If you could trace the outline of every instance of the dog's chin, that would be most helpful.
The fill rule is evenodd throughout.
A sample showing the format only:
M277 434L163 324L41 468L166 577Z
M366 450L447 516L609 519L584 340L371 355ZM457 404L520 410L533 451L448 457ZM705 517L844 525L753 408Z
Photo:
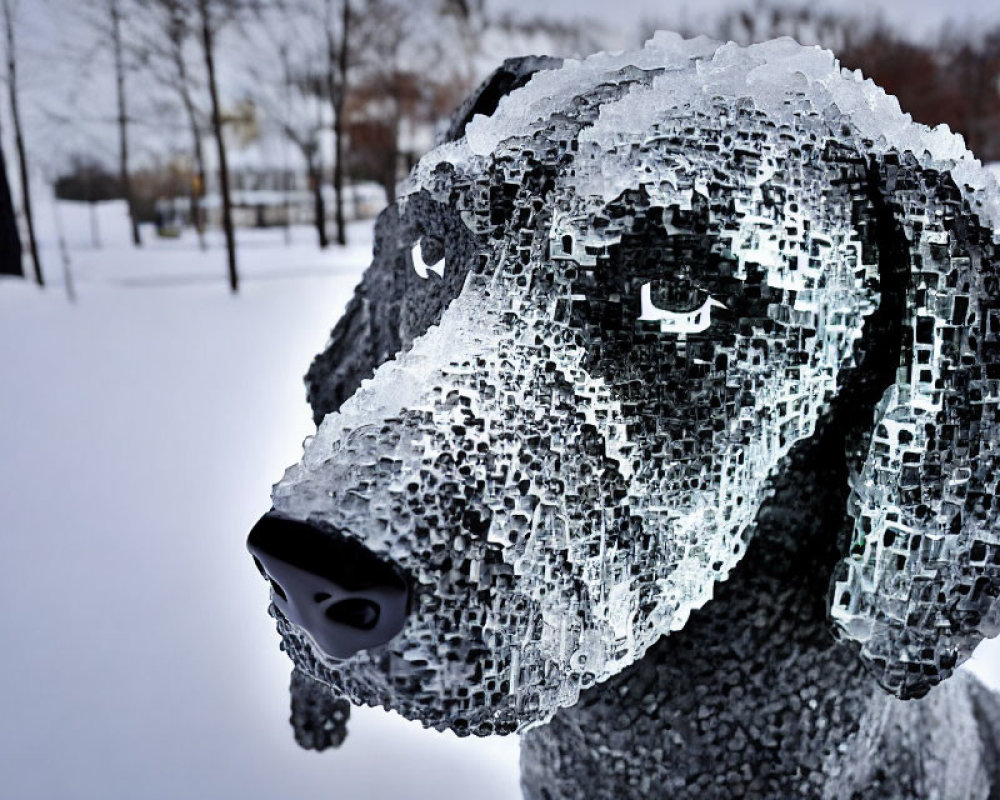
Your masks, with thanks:
M330 664L324 678L329 680L333 691L356 705L376 707L397 713L406 719L441 732L449 731L459 736L483 736L513 733L540 719L525 718L517 713L517 698L507 695L497 704L469 705L469 694L459 684L433 687L425 685L415 692L412 683L398 672L399 660L396 655L389 653L379 665L366 660L337 662Z
M446 660L435 669L411 654L417 649L413 639L401 635L384 646L343 659L333 659L319 648L309 634L290 621L278 609L273 612L282 641L282 646L302 673L330 687L331 693L359 706L379 707L399 714L406 719L441 732L450 731L459 736L509 735L548 718L524 709L524 698L481 687L471 689L476 664L466 664L459 668L456 661ZM440 672L449 670L469 672L457 679L443 679Z

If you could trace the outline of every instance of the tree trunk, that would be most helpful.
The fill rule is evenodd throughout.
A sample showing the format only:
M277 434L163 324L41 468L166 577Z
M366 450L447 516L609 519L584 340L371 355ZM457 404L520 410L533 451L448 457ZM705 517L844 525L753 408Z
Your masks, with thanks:
M328 29L328 70L329 92L334 112L334 145L335 153L333 179L338 244L346 245L346 233L343 203L343 180L344 176L343 163L344 112L346 104L348 63L348 47L350 23L350 0L342 0L342 10L341 33L339 50L336 54L337 80L333 80L334 48L332 32Z
M393 113L389 122L390 134L390 139L383 178L383 188L385 193L387 205L394 203L396 199L396 191L399 157L400 99L394 95L393 100Z
M329 244L326 228L326 217L325 204L322 191L322 169L318 166L316 158L307 156L307 170L310 188L313 192L315 225L317 231L319 247L324 250Z
M29 246L35 274L35 279L39 286L45 286L34 228L34 220L32 210L26 149L20 120L16 68L14 22L13 9L9 0L3 0L3 10L6 27L7 59L7 79L12 121L15 135L15 145L18 156L22 195L23 212L28 232Z
M118 108L119 147L119 167L121 187L127 204L131 227L132 239L135 246L142 246L128 164L128 144L127 129L128 125L125 82L125 71L121 31L121 14L118 0L110 0L111 27Z
M292 241L291 229L290 176L287 139L294 139L287 129L282 144L282 171L281 182L283 217L282 221L285 246L290 245ZM290 101L292 84L288 59L288 48L283 43L280 47L280 60L282 65L283 91L283 112L287 119L290 115L291 99ZM324 226L320 241L325 237L325 219Z
M21 245L13 202L7 177L5 159L2 149L0 149L0 274L24 277Z
M200 249L205 250L207 247L204 234L205 230L202 217L201 198L203 194L205 185L205 174L204 156L201 145L199 133L194 126L192 132L194 144L193 150L196 174L192 178L190 196L190 212L193 225L197 233Z
M214 37L211 26L209 0L199 0L202 28L202 41L211 101L211 118L214 137L217 145L219 161L220 188L222 197L222 220L228 255L228 274L231 291L235 293L238 289L238 277L236 259L236 246L233 222L226 149L224 141L214 61Z
M193 225L198 235L199 245L202 250L206 250L201 205L201 198L205 190L206 171L203 150L198 123L198 115L189 91L187 69L181 48L181 41L176 41L173 52L175 63L178 72L179 90L192 136L192 152L194 159L196 173L192 181L190 196L190 212Z

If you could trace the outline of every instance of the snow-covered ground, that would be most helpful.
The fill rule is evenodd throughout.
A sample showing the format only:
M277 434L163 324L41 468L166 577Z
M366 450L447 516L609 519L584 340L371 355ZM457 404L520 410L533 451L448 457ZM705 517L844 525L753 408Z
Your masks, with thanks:
M0 281L0 525L0 800L211 798L322 800L517 799L517 739L463 739L428 731L381 710L355 709L345 747L321 755L297 749L288 724L286 685L290 667L265 610L268 592L244 552L244 535L269 504L269 487L299 455L300 442L312 429L301 380L370 257L371 223L353 224L348 249L317 250L311 229L296 228L289 246L280 230L241 232L240 264L245 283L235 298L226 289L224 256L216 236L204 254L193 239L156 240L150 230L140 256L128 245L122 207L112 203L100 208L103 249L91 247L87 209L60 204L79 301L71 306L57 285L43 292L21 281ZM44 259L53 285L60 271L52 205L43 206ZM978 671L1000 689L1000 645L990 641L977 654Z
M375 709L355 709L344 748L322 754L301 752L292 739L286 687L290 668L266 611L267 591L244 549L245 534L269 505L270 486L300 455L300 442L312 429L301 379L370 258L371 222L350 228L351 247L319 252L310 229L295 229L293 246L285 247L282 231L244 231L240 260L245 281L238 297L228 294L222 249L201 253L193 240L150 241L138 257L126 241L120 208L102 208L104 250L92 250L85 209L61 207L80 301L71 306L57 286L42 292L17 280L0 281L0 606L0 800L250 799L345 800L469 797L509 800L519 797L516 739L457 739ZM58 254L48 233L43 257L54 282L58 279Z

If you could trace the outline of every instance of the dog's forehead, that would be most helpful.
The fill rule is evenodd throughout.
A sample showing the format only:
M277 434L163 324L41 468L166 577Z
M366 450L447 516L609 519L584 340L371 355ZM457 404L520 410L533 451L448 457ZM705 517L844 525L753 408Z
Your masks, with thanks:
M612 118L656 90L661 79L675 77L660 70L628 69L591 87L577 89L587 100L572 118L560 112L512 130L489 155L473 152L466 141L436 150L419 165L401 201L404 211L415 205L410 198L433 197L437 208L422 223L425 229L444 213L457 213L494 265L513 253L525 271L561 264L566 267L599 268L600 256L614 246L650 250L650 238L672 237L677 247L688 247L686 266L698 270L711 256L734 251L743 232L776 227L781 223L849 227L852 210L845 191L828 183L837 169L826 161L861 160L862 140L858 131L844 132L846 159L822 152L834 133L826 122L808 113L812 106L799 94L788 98L786 122L738 98L719 96L692 104L658 104L658 117L646 113L630 118L632 125L607 138L601 132ZM771 218L755 214L752 205L759 200ZM812 202L822 195L825 205Z
M737 119L739 128L755 115L762 123L753 135L744 130L738 148L748 157L739 163L742 180L765 180L771 165L757 162L764 130L773 132L764 149L794 150L830 140L848 145L859 142L867 155L913 151L928 168L952 171L957 185L983 188L989 177L946 125L927 130L900 112L898 101L858 73L843 71L830 51L801 46L787 38L744 47L699 37L691 40L660 31L639 51L597 54L582 61L566 61L562 68L537 71L525 85L501 99L493 114L473 116L461 139L444 144L424 156L409 177L402 196L417 187L438 193L442 185L433 175L445 166L452 178L470 189L463 204L472 216L488 215L493 195L483 189L483 175L514 181L540 162L556 168L568 166L550 202L578 213L580 200L590 200L587 211L593 211L649 177L691 174L687 152L717 152ZM644 145L663 139L669 126L680 145L675 160L643 164ZM970 202L993 219L1000 219L1000 203L995 192L970 192ZM478 224L469 216L470 228Z

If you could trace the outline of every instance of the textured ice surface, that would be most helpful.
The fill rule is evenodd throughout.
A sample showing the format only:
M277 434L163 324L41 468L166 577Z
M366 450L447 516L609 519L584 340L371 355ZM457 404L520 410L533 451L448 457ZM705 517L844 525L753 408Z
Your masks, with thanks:
M630 666L662 635L679 630L743 556L756 514L791 448L812 435L848 382L879 395L863 432L844 441L854 530L845 536L832 613L841 635L856 642L883 685L901 696L919 695L951 672L982 636L997 633L1000 550L996 501L1000 339L993 229L998 199L995 183L951 133L915 125L880 88L840 69L829 53L783 40L748 47L659 34L641 52L599 55L542 71L417 164L399 204L381 222L371 280L334 334L330 351L351 352L343 364L321 356L309 377L317 414L331 411L272 494L277 512L355 537L409 575L415 605L401 633L385 645L338 662L326 657L300 629L275 612L285 645L301 670L359 702L385 705L435 727L482 734L523 728L576 701L579 691ZM393 269L390 281L413 288L387 319L374 288ZM359 364L378 369L345 401Z
M829 575L841 556L840 536L853 525L847 514L848 484L843 442L869 426L878 387L849 380L832 403L831 413L815 437L796 446L762 505L746 555L709 604L694 612L684 629L658 641L639 662L582 694L579 702L522 737L522 782L527 800L574 800L585 797L645 800L651 797L678 800L771 800L800 797L845 800L989 800L1000 783L1000 699L963 670L920 700L900 700L882 691L868 676L852 647L830 637L828 615ZM866 338L880 335L866 326Z

